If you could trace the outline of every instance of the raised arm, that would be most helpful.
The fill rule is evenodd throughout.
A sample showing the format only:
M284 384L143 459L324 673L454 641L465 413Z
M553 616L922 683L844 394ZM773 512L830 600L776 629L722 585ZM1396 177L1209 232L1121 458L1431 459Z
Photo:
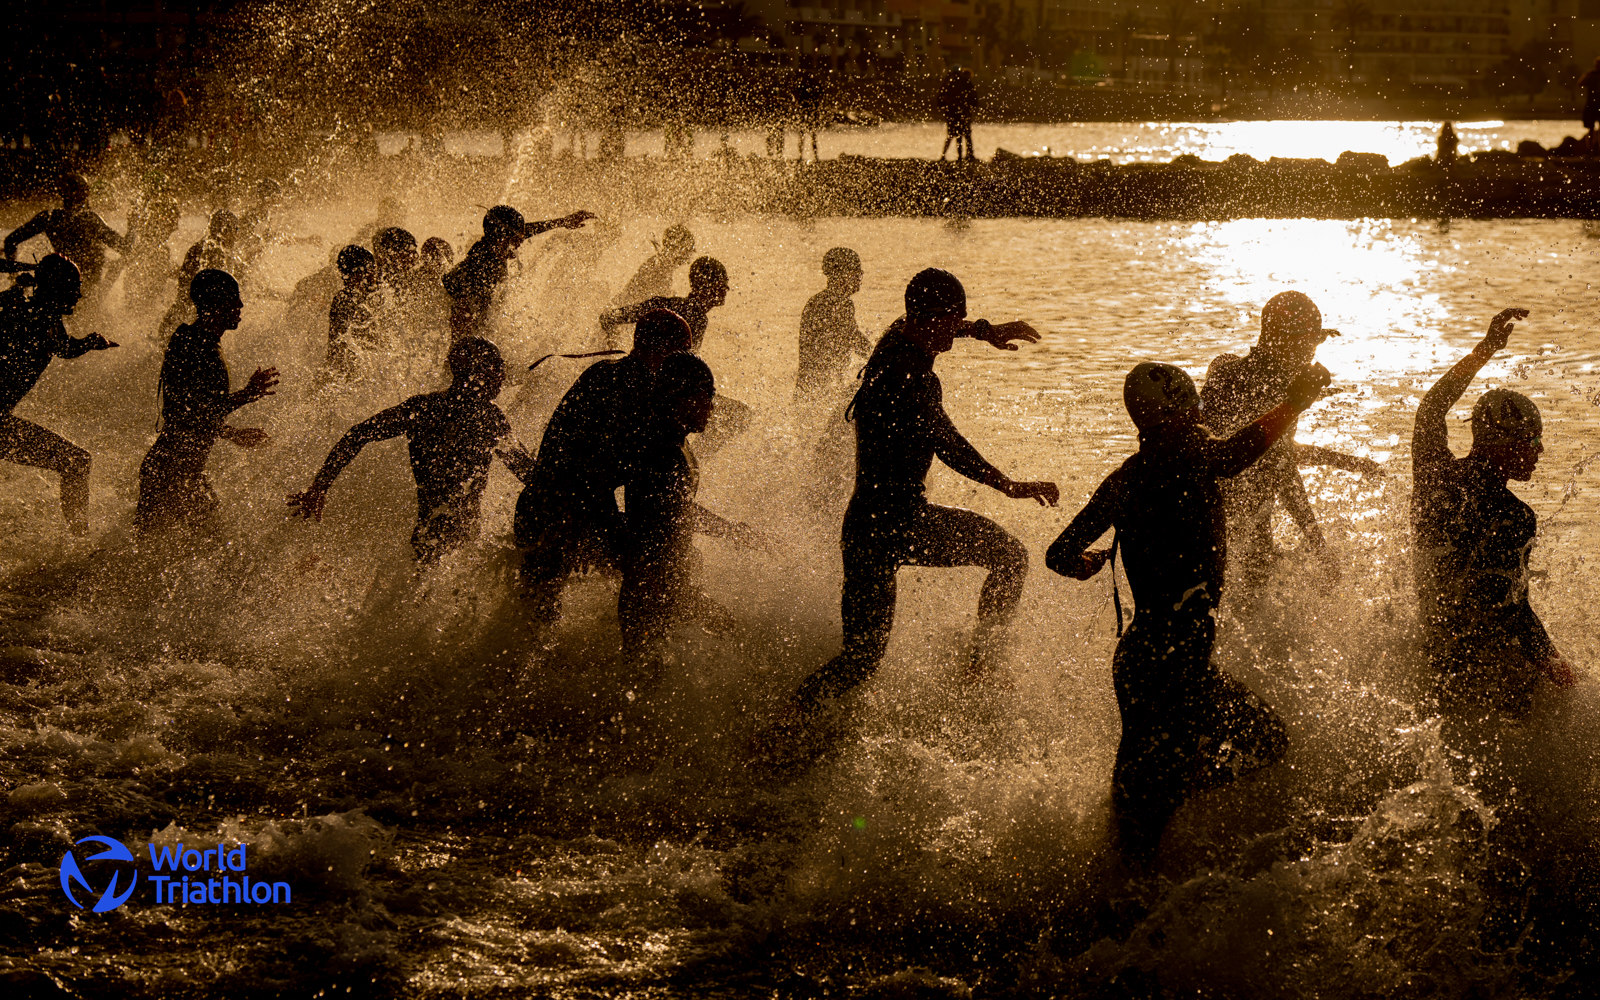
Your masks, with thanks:
M92 351L104 350L118 346L116 342L112 342L98 333L91 333L81 338L66 337L56 355L65 359L71 359L79 357Z
M7 260L13 260L16 250L22 243L44 232L49 221L50 213L48 210L37 214L6 236L3 245L4 255Z
M406 403L402 403L383 411L352 427L329 452L324 463L308 489L288 497L288 504L305 517L320 520L327 492L343 470L367 444L399 436L405 433L411 420L410 406Z
M526 224L526 232L528 236L538 235L556 228L576 229L581 227L587 220L596 218L595 214L585 210L580 210L567 216L555 219L531 222Z
M1046 554L1046 567L1059 574L1084 581L1094 576L1108 560L1109 549L1090 552L1087 548L1112 527L1122 504L1121 469L1102 482L1088 503L1050 546Z
M1459 361L1426 393L1417 411L1413 439L1413 467L1450 458L1446 418L1448 413L1480 370L1499 350L1503 349L1516 322L1528 317L1528 309L1507 308L1495 316L1484 339L1466 356Z
M1235 476L1258 460L1288 428L1298 414L1312 404L1331 380L1331 375L1322 364L1315 364L1299 375L1288 388L1284 402L1227 438L1211 444L1209 458L1215 475L1225 477Z

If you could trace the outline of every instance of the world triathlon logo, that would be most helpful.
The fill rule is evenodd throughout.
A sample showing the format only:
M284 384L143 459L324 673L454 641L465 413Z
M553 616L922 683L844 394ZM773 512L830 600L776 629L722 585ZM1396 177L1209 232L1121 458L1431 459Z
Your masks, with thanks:
M229 848L222 844L203 849L187 848L180 842L175 848L147 845L153 872L145 875L154 892L151 902L159 905L218 904L279 904L292 902L292 889L288 883L253 880L246 875L248 846L241 843ZM119 840L97 835L81 839L61 857L59 879L64 896L77 908L105 914L128 903L140 881L140 870L134 853ZM101 848L98 853L88 854L86 844Z
M91 843L105 848L101 852L84 857L86 863L109 862L104 865L94 865L92 869L100 877L107 868L111 872L109 881L92 906L92 912L103 913L116 909L128 901L137 886L139 876L134 855L124 844L111 838L100 836L90 836L77 841L75 849ZM91 899L95 891L79 864L73 850L69 849L62 858L60 865L60 884L68 900L80 910L86 907L74 894L75 885ZM126 887L118 891L123 883Z

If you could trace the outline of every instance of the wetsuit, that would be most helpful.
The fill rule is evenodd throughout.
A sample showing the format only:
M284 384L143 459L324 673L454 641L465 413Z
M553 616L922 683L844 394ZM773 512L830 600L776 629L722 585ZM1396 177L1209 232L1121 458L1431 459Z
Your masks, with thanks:
M1419 407L1413 439L1413 491L1410 514L1415 549L1414 571L1425 650L1437 671L1438 691L1446 707L1496 708L1514 715L1530 710L1533 691L1555 649L1528 598L1528 559L1538 527L1533 510L1508 489L1503 474L1497 475L1481 457L1456 458L1449 450L1446 417L1476 370L1443 377L1427 394Z
M453 340L481 334L486 327L496 290L508 278L509 270L507 262L487 239L481 239L472 245L460 263L443 276L443 285L452 302L451 327Z
M671 296L673 276L682 265L681 261L666 258L656 254L646 260L626 284L616 300L621 303L639 302L643 300Z
M209 335L193 325L178 326L167 347L160 374L162 428L141 465L135 524L141 534L180 527L206 528L214 515L219 502L205 474L206 462L234 407L230 399L228 370L220 352L220 335Z
M347 377L355 374L358 357L380 345L380 338L378 333L372 292L346 286L340 289L331 302L329 312L327 367L336 374Z
M796 378L796 395L802 398L814 398L836 391L844 380L845 370L853 355L868 356L872 347L858 327L854 303L850 296L825 289L812 297L803 310L799 340L799 365Z
M558 613L561 587L567 576L592 569L613 570L620 568L625 531L614 493L628 478L629 463L637 453L654 378L643 360L631 355L617 361L596 363L587 368L559 402L544 431L533 472L518 499L514 527L515 540L525 553L521 577L536 614L549 619Z
M636 322L657 309L669 310L681 317L689 327L691 335L690 352L698 355L708 326L708 308L693 296L681 297L660 296L611 311L601 319L604 326ZM730 440L748 428L753 413L748 405L718 392L715 398L714 410L706 431L700 437L702 455L711 456Z
M133 239L119 234L104 222L96 212L86 206L73 209L51 209L39 213L9 234L4 241L4 253L9 259L23 242L43 233L47 237L53 250L78 266L86 296L98 282L104 267L106 246L124 255L132 253Z
M1065 575L1094 540L1113 527L1137 608L1131 626L1119 642L1113 661L1113 680L1123 723L1113 774L1113 800L1123 849L1133 858L1153 855L1167 823L1188 795L1281 759L1288 739L1282 722L1262 700L1211 663L1217 607L1225 578L1227 535L1221 480L1239 474L1267 450L1272 438L1259 424L1252 424L1224 441L1200 426L1163 427L1161 435L1141 435L1141 449L1103 482L1089 502L1048 549L1047 566Z
M481 502L495 445L512 431L506 417L493 401L451 390L416 395L356 425L334 446L311 488L324 494L340 472L365 444L404 435L407 439L409 459L417 488L417 519L411 539L416 558L427 563L478 537Z
M643 448L633 463L624 491L628 534L618 606L619 621L626 646L645 659L657 658L672 621L686 612L697 595L694 580L698 557L692 541L697 521L695 500L700 479L694 455L682 440L663 439Z
M87 504L89 453L58 435L13 414L13 409L34 387L54 357L77 358L93 348L90 338L71 339L59 314L37 309L20 287L0 292L0 459L35 468L57 471L62 477L62 507L70 523L80 519Z
M813 710L820 699L838 697L874 673L886 650L894 618L897 570L904 565L949 567L990 563L997 557L1022 572L990 572L980 604L980 619L986 606L1001 616L1010 614L1020 596L1027 560L1026 549L1000 526L973 511L928 503L924 481L936 455L959 475L995 487L1007 481L957 430L942 406L942 386L932 367L936 356L902 334L902 319L887 331L869 358L853 407L857 447L856 486L843 520L841 539L844 567L842 610L844 636L842 653L804 680L795 699L803 711Z

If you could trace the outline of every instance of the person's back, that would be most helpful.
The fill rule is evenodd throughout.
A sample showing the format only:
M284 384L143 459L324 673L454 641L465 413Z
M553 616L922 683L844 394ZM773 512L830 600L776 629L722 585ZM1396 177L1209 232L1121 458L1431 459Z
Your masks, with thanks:
M1257 345L1242 358L1229 354L1220 355L1210 364L1200 394L1203 424L1216 435L1226 438L1281 403L1298 371L1297 367ZM1297 416L1285 434L1277 439L1262 458L1234 479L1228 491L1238 502L1252 504L1266 502L1275 494L1282 480L1296 469L1294 436L1298 423Z
M587 368L558 404L546 426L536 458L536 469L530 489L550 500L560 497L566 502L585 503L608 497L621 483L630 440L637 437L639 416L647 400L651 374L643 361L629 356L616 361L602 361Z
M495 445L510 432L509 422L494 401L443 390L411 397L406 402L408 453L416 484L419 522L442 517L477 521Z
M825 254L821 265L828 285L809 299L802 312L798 345L799 361L796 378L796 390L803 396L816 396L836 389L844 380L845 369L853 355L870 356L871 346L859 328L852 295L861 288L862 269L859 255L849 248L835 247Z

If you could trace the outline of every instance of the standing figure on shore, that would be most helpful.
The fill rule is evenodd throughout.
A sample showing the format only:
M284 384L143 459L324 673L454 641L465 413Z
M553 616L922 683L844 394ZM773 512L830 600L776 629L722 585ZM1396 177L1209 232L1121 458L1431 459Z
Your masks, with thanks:
M238 327L243 310L238 283L225 271L204 268L186 287L196 312L195 322L179 326L167 344L160 375L161 429L141 465L135 525L140 536L177 530L196 532L210 529L219 502L205 474L206 461L218 438L242 448L256 448L269 442L268 434L260 428L236 428L226 422L232 412L272 394L279 379L276 368L257 369L242 389L230 392L229 374L220 350L221 335Z
M693 234L684 225L676 224L666 230L655 252L639 268L625 285L615 301L620 306L658 297L672 295L674 277L678 269L691 260L696 244Z
M1594 132L1600 125L1600 58L1597 58L1591 68L1579 81L1578 85L1584 92L1584 105L1582 115L1582 124L1587 132Z
M1445 121L1437 140L1436 164L1440 167L1448 170L1454 167L1460 142L1451 121Z
M848 363L857 355L864 359L871 354L871 344L859 328L852 296L860 290L863 271L859 254L850 248L836 247L826 252L821 260L827 287L810 298L802 312L799 337L799 360L795 390L797 402L832 401L844 387Z
M462 262L444 276L443 284L452 301L451 330L452 340L486 333L495 294L508 276L508 261L515 258L518 249L527 238L558 228L577 229L596 216L583 209L564 217L528 223L518 210L501 204L488 210L483 221L483 236L470 247Z
M59 180L58 189L63 207L39 212L5 237L3 244L4 258L13 262L19 246L37 235L45 235L53 251L75 264L80 274L82 296L92 300L97 291L105 266L105 250L109 248L126 257L133 251L135 241L116 232L89 206L89 184L80 174L66 173Z
M1315 366L1314 354L1323 341L1339 332L1323 328L1320 310L1308 296L1291 290L1274 296L1262 309L1259 340L1244 358L1225 353L1211 361L1200 397L1203 424L1216 435L1230 435L1286 401L1290 385ZM1264 583L1276 554L1272 530L1274 510L1280 500L1314 551L1323 552L1326 543L1297 466L1325 465L1365 475L1381 475L1383 468L1373 461L1324 448L1294 443L1299 420L1297 415L1264 456L1224 484L1231 546L1235 561L1244 567L1243 585L1251 592Z
M797 162L804 162L805 144L809 134L813 164L820 159L818 148L818 133L824 123L824 84L821 74L813 69L804 67L799 69L795 81L793 100L797 138Z
M1504 388L1488 390L1474 405L1471 416L1472 446L1466 458L1456 458L1449 449L1446 416L1484 364L1505 347L1515 322L1528 317L1525 308L1500 311L1480 344L1446 373L1424 396L1417 413L1412 447L1414 484L1410 511L1415 551L1415 579L1425 651L1434 667L1441 704L1454 713L1526 715L1542 678L1566 688L1576 682L1573 666L1554 645L1528 599L1528 560L1537 532L1537 519L1531 508L1508 489L1509 480L1529 481L1543 451L1541 415L1528 397Z
M950 149L951 141L955 141L957 161L976 159L972 138L972 127L977 101L976 90L971 71L965 68L952 68L943 76L936 99L936 109L946 123L947 135L941 154L941 162Z
M1284 724L1263 701L1212 663L1216 613L1224 584L1228 535L1220 481L1243 472L1291 429L1296 414L1313 402L1330 377L1319 365L1297 372L1277 406L1223 440L1201 425L1200 398L1189 375L1176 366L1143 362L1125 378L1124 403L1139 432L1139 450L1107 478L1047 551L1046 564L1054 573L1089 580L1121 550L1136 607L1132 624L1119 641L1113 662L1113 678L1123 729L1113 772L1113 801L1117 838L1124 858L1137 867L1153 858L1168 821L1189 795L1276 762L1287 750ZM1111 548L1089 551L1089 546L1109 529L1116 529Z
M691 332L682 318L665 309L642 315L635 325L632 351L621 360L596 362L584 371L559 402L546 425L535 462L522 478L525 485L517 501L514 528L515 541L523 552L522 583L534 619L547 623L559 619L561 591L568 577L593 570L616 571L626 550L625 527L614 494L630 477L643 439L654 379L668 355L689 351Z
M890 326L869 358L853 406L857 445L855 490L845 514L841 536L844 567L842 653L805 679L778 725L796 731L829 699L836 699L872 676L885 654L894 618L897 571L903 566L979 566L989 571L981 590L967 679L981 682L989 671L986 654L1019 603L1029 559L1023 544L991 520L972 511L928 503L924 483L935 455L958 474L1016 499L1033 499L1053 507L1060 493L1053 482L1012 480L987 461L958 431L943 408L941 383L932 366L939 355L951 349L955 337L971 337L1003 350L1017 350L1014 341L1037 342L1040 335L1022 320L994 326L985 320L966 321L966 294L960 281L947 271L930 268L915 275L905 290L905 316Z
M32 289L17 285L0 293L0 460L55 472L60 478L60 506L69 531L78 537L87 534L88 483L91 465L90 453L48 430L13 414L14 407L32 390L54 357L77 358L89 352L118 346L97 333L74 339L68 335L62 318L72 313L82 294L78 268L64 256L50 253L36 265Z
M452 384L443 391L416 395L357 424L334 446L308 489L287 498L303 517L320 520L328 492L342 471L367 444L400 436L407 437L409 458L417 489L417 517L410 541L417 559L427 564L475 539L479 531L481 500L497 444L512 432L508 421L494 401L504 383L504 364L499 350L486 340L468 337L455 342L448 355ZM532 459L518 444L498 453L515 472L532 464Z

